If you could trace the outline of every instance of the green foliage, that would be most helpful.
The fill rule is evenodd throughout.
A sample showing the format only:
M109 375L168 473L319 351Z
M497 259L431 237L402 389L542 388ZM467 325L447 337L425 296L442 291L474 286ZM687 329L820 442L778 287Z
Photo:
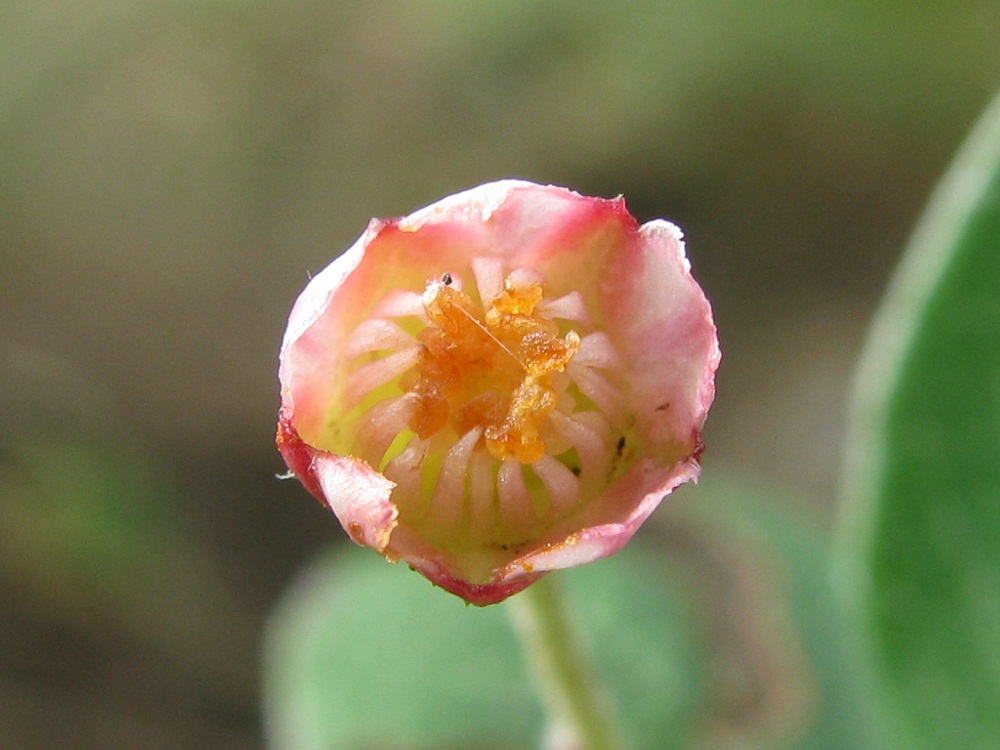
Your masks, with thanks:
M0 567L4 572L3 583L22 593L37 612L97 636L108 633L122 634L167 659L158 672L183 681L191 690L252 703L252 657L256 635L246 603L231 588L217 558L199 545L175 513L172 489L142 452L126 447L111 428L93 435L67 418L63 435L43 434L32 423L17 423L0 444L0 517Z
M534 746L542 730L542 715L503 605L477 610L368 552L351 549L324 557L301 578L273 619L265 656L265 711L272 747L287 750L454 748L524 748ZM693 624L678 614L678 591L666 576L648 573L643 556L635 550L603 565L584 568L564 577L601 673L608 679L625 721L649 728L661 748L677 747L693 714L698 687Z
M566 585L572 609L636 748L783 748L801 750L876 749L870 738L875 712L858 697L828 582L828 557L821 528L795 512L785 500L716 478L669 501L656 525L614 557L580 569L555 573ZM368 552L350 549L323 557L302 576L272 620L265 651L265 717L273 750L326 750L452 748L523 748L537 746L543 719L503 606L474 609Z
M973 133L930 203L878 318L858 382L846 490L847 510L842 551L841 584L851 606L874 689L893 706L898 723L897 748L1000 748L1000 98Z
M717 642L712 650L730 662L721 666L722 677L710 678L714 703L708 709L724 714L726 696L733 700L725 675L735 673L745 692L736 711L736 737L727 744L720 740L697 747L814 750L884 750L877 740L881 731L880 707L859 692L855 665L829 578L831 559L827 535L820 520L802 512L802 500L751 487L745 480L713 476L701 480L692 502L675 509L665 508L662 514L705 550L687 561L703 582L698 601L715 603L704 615L704 627L716 630ZM726 592L726 597L712 596L712 588ZM716 580L705 587L706 572Z

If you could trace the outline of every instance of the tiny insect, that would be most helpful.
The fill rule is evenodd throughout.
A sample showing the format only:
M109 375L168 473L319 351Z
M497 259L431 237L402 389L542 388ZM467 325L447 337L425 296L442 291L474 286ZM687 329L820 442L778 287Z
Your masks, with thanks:
M453 281L451 274L446 272L442 277L442 282L447 286L452 285Z

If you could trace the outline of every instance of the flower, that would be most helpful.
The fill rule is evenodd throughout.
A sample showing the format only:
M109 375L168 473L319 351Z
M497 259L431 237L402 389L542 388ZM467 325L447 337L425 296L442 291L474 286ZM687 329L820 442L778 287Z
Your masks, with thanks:
M281 404L276 442L290 470L334 513L353 540L414 568L439 586L478 606L498 602L530 584L547 571L586 563L616 552L674 487L699 477L702 427L714 395L714 374L721 358L710 306L691 274L678 227L659 219L640 226L622 200L585 197L564 188L507 179L459 193L398 220L373 220L356 244L310 281L291 312L280 355Z

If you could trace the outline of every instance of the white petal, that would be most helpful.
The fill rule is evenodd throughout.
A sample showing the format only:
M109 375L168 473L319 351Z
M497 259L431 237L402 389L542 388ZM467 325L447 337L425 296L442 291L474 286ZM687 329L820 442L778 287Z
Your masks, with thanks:
M424 314L422 298L420 294L412 291L394 290L387 294L376 306L372 313L372 317L401 317Z
M550 502L548 513L552 515L558 514L570 508L580 500L579 480L566 466L553 457L546 455L539 461L530 465L549 492Z
M414 436L403 451L387 464L383 473L385 477L397 484L392 493L392 500L402 507L419 508L420 504L422 479L422 465L428 449L428 442Z
M457 527L461 523L467 474L472 453L482 433L482 427L476 427L465 434L447 451L433 492L429 514L432 523L445 533L457 533Z
M495 460L485 451L473 452L470 464L469 475L469 489L468 527L471 534L486 535L496 527L498 521L494 502L495 492L495 478L492 470Z
M416 406L416 398L411 392L401 396L384 400L375 405L364 414L359 427L356 449L358 455L366 460L372 467L377 469L390 445L400 432L408 428L408 423L414 413Z
M581 462L583 483L602 480L610 463L611 451L608 425L603 416L596 412L584 412L568 416L554 410L549 416L552 423L556 430L570 441L576 450Z
M576 321L590 326L590 317L583 296L576 290L566 295L552 300L543 300L538 307L539 312L547 317Z
M612 425L621 425L624 414L624 399L620 391L614 387L600 374L586 366L570 361L567 367L567 371L577 384L581 392L589 398L604 414Z
M507 277L507 283L512 289L517 290L526 288L534 284L544 285L545 278L537 271L530 269L520 267L514 269Z
M415 346L418 342L394 322L380 318L371 318L362 322L352 333L346 344L344 354L346 359L350 360L364 353L382 350L396 350Z
M499 259L486 257L475 257L471 263L482 306L486 309L502 291L503 287L503 270L502 263Z
M578 364L594 367L620 369L621 363L608 335L602 331L596 331L585 336L581 339L579 348L573 360Z
M420 347L413 347L383 357L366 364L354 371L348 376L342 402L343 411L348 411L358 404L368 393L400 376L417 363L421 351Z
M497 479L497 486L500 503L500 515L504 528L515 532L522 529L527 529L537 521L531 497L524 481L521 463L515 459L509 458L503 461L499 469Z

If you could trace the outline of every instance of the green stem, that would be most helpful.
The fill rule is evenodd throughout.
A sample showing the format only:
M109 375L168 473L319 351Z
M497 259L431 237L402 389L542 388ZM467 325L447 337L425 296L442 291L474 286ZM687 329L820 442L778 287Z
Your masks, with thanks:
M550 718L548 750L621 750L625 746L608 696L599 684L580 641L580 635L564 603L557 583L550 573L510 600L508 610L524 647L526 659L535 675L544 704Z

